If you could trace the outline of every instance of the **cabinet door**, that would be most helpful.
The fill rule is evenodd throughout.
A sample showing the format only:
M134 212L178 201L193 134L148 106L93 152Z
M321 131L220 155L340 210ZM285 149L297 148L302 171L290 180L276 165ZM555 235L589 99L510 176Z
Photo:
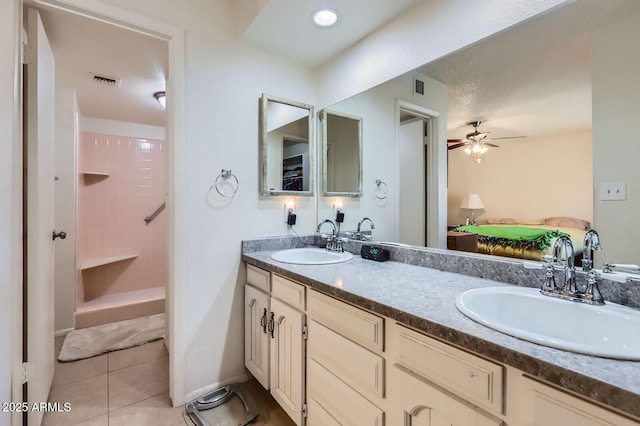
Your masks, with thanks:
M245 366L262 385L265 389L269 389L269 358L270 354L269 347L269 336L267 328L270 310L269 302L270 300L269 295L249 285L245 285Z
M525 404L523 423L529 426L562 426L569 425L592 426L629 426L640 424L578 398L527 378L523 378L523 392L519 399Z
M389 373L389 398L393 407L387 417L390 425L418 426L502 426L502 421L482 414L473 407L462 402L413 373L400 367L393 367Z
M270 379L271 393L274 398L298 426L303 424L302 410L304 401L304 384L305 375L304 360L305 356L303 330L305 323L305 314L292 308L276 299L271 298L272 317L270 319L270 327L273 331L271 345L271 360Z

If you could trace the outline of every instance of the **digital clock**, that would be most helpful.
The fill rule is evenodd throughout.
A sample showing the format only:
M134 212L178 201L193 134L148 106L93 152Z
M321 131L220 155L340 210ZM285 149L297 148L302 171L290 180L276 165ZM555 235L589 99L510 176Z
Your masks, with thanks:
M388 260L390 255L389 251L381 247L377 246L367 245L363 245L361 248L361 258L368 259L382 262Z

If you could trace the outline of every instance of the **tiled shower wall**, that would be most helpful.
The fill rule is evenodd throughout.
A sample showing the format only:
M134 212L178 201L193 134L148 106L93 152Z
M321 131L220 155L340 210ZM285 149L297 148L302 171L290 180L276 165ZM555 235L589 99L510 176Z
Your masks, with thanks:
M138 255L135 259L118 262L78 272L76 307L82 307L86 302L99 301L109 302L110 296L126 292L165 286L167 281L165 246L166 211L161 212L148 226L143 219L152 214L165 200L165 150L163 141L90 133L81 133L78 154L79 183L77 191L77 266L83 265L84 260L129 255Z

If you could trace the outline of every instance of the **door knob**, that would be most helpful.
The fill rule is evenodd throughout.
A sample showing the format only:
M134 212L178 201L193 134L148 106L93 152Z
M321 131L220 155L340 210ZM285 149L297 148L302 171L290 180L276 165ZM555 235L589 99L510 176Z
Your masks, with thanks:
M67 232L63 230L59 232L56 232L55 229L52 233L52 239L55 241L56 238L65 239L67 235L66 233Z

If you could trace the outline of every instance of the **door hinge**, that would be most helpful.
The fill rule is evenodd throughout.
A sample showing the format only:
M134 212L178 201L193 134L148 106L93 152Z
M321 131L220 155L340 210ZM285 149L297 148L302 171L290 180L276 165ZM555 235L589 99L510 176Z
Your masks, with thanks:
M308 328L305 324L302 328L302 336L303 340L307 340L308 336Z
M36 368L35 363L31 362L26 362L22 364L22 384L26 383L33 380L35 373Z
M308 411L307 405L305 402L302 407L302 417L305 418L307 417Z

